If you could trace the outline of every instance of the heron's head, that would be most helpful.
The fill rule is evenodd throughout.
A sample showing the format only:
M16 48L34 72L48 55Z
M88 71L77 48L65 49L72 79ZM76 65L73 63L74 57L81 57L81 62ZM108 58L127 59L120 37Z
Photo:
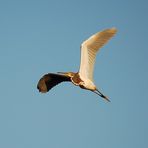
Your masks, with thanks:
M71 72L56 72L59 74L70 77L71 78L77 73Z

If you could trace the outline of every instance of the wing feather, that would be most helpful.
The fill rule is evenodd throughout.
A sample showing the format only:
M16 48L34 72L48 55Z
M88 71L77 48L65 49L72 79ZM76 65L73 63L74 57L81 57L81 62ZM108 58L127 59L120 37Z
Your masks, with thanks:
M40 92L45 93L47 92L55 86L62 82L66 81L70 81L70 78L68 76L60 75L61 74L47 73L49 74L45 74L39 81L37 85L37 88Z
M97 33L93 35L85 41L82 43L81 48L81 59L79 73L82 78L91 79L89 80L93 81L93 74L95 61L96 55L99 49L105 44L109 41L109 39L113 37L117 31L115 28L110 28L112 29L107 29Z

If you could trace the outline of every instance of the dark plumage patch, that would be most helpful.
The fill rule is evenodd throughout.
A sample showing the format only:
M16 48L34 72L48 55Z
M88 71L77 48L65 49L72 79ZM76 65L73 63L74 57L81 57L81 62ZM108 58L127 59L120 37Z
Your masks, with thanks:
M79 85L80 82L83 82L80 77L79 74L80 73L76 73L71 79L72 79L72 81L75 85Z
M46 93L47 92L55 86L62 82L67 81L71 81L70 78L70 77L62 75L51 73L47 73L49 74L44 75L39 81L37 85L37 90L38 88L39 92Z

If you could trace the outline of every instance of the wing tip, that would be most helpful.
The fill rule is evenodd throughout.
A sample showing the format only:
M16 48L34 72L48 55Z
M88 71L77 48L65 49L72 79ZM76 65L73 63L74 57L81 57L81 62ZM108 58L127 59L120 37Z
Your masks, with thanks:
M113 28L107 29L109 32L114 34L118 31L116 27L111 27Z

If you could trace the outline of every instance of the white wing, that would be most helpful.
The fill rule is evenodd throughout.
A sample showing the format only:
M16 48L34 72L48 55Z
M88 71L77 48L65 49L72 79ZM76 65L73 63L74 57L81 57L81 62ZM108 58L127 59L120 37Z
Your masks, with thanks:
M90 79L92 82L93 80L93 74L95 59L97 51L106 43L107 43L110 38L114 36L117 31L115 28L110 28L112 29L107 29L97 33L93 35L81 44L81 59L79 73L81 77L81 78Z

